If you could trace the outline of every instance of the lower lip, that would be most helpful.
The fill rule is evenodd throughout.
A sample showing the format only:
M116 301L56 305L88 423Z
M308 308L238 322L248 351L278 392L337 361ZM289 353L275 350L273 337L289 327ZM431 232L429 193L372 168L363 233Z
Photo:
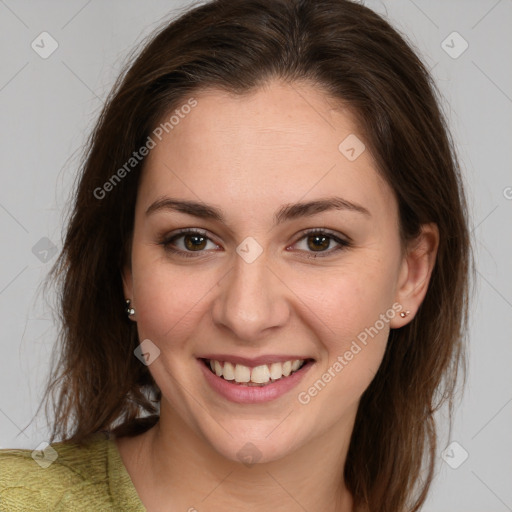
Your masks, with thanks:
M267 402L276 399L297 386L304 376L315 363L311 360L305 363L301 369L288 376L269 384L265 386L246 386L238 384L233 384L234 381L228 381L218 376L214 373L205 365L203 360L197 359L200 366L207 381L216 392L225 398L233 402L240 403L256 403Z

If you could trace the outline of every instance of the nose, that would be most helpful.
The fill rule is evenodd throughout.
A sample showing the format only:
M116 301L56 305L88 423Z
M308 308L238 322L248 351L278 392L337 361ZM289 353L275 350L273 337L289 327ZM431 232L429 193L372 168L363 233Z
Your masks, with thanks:
M214 323L223 330L229 330L232 337L247 342L257 341L286 324L290 315L290 303L287 299L290 290L269 265L264 251L255 261L249 263L237 254L234 258L233 268L224 277L219 283L220 290L212 306L212 315Z

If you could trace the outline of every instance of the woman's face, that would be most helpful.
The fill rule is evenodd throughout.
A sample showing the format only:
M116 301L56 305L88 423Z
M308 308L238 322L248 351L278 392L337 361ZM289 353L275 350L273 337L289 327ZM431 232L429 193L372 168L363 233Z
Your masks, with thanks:
M224 457L234 460L251 459L276 460L327 435L339 440L344 431L350 433L360 397L377 372L383 356L390 328L400 327L412 318L400 318L400 309L413 309L417 304L403 302L409 271L401 250L396 200L388 184L380 177L350 112L332 107L334 103L313 86L273 82L249 95L233 96L214 90L193 95L197 105L180 110L179 122L168 125L147 158L138 193L130 269L124 269L125 297L132 299L140 340L149 354L149 369L162 392L161 421L175 418ZM264 386L250 386L215 376L202 359L217 359L229 379L266 381L269 373L277 380ZM278 379L291 366L283 361L307 360L303 369ZM180 230L200 231L182 234Z

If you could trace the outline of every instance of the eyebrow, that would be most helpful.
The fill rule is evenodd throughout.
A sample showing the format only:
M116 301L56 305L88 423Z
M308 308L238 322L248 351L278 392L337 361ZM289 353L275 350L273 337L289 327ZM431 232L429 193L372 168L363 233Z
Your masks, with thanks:
M332 210L343 210L361 213L366 216L371 217L369 210L358 204L346 200L340 197L327 197L308 202L303 202L292 204L285 204L278 210L274 216L274 225L299 218L312 216L324 212ZM213 206L200 202L185 200L180 200L164 196L158 199L147 208L146 212L146 216L153 214L159 211L174 211L194 216L200 218L214 220L226 224L225 217L222 211Z

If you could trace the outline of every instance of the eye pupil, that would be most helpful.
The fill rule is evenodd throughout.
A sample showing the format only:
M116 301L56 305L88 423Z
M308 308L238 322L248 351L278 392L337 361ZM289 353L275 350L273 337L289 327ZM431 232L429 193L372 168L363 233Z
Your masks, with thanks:
M309 248L314 250L319 248L321 249L325 249L329 247L329 242L330 238L325 236L315 235L313 235L308 237L308 245ZM312 238L314 240L313 245L309 243L309 242ZM322 245L315 245L319 240Z
M185 245L189 250L203 249L205 245L206 237L205 237L201 235L187 235L185 236L184 237ZM189 242L192 242L190 241L194 240L191 245Z

